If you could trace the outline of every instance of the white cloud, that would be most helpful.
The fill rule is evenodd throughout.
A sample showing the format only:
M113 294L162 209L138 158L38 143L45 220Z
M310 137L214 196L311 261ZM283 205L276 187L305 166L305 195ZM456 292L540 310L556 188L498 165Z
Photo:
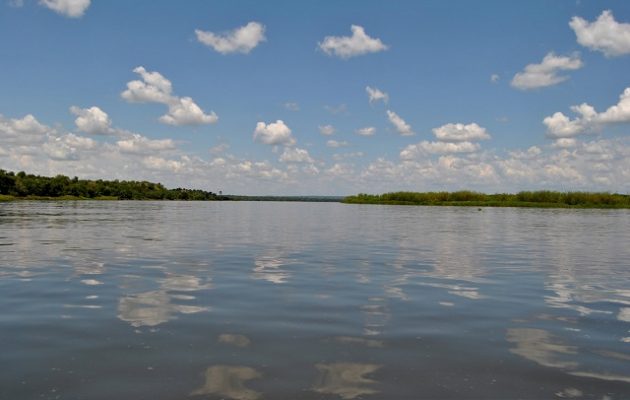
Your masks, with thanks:
M333 154L333 159L337 161L341 161L345 159L354 158L359 158L364 156L364 153L359 151L359 152L339 153L337 153Z
M357 129L356 132L358 135L365 136L372 136L375 134L376 130L376 128L374 127L362 127L364 128Z
M62 136L62 140L68 145L74 148L84 150L91 150L97 147L98 143L94 140L90 138L80 136L70 133Z
M630 53L630 23L620 23L616 22L612 13L610 10L604 10L597 20L591 23L580 17L574 16L568 25L574 30L579 44L592 50L603 52L607 57L620 56Z
M423 141L416 144L406 146L400 153L400 158L404 160L412 160L422 155L433 154L466 153L474 152L480 149L479 144L465 141L456 143L448 142L435 142Z
M146 168L156 170L160 170L172 172L176 173L181 172L185 168L186 164L187 158L183 159L182 161L165 159L166 158L152 156L148 156L142 159L142 163Z
M343 59L347 59L355 56L387 50L388 46L379 39L372 38L366 34L363 27L356 25L351 25L352 36L328 36L320 43L318 43L319 48L329 55L335 55Z
M569 57L565 56L556 56L552 51L545 56L540 64L530 64L525 67L524 71L516 74L511 81L511 85L516 88L522 90L526 90L544 87L552 86L567 80L569 76L557 74L561 71L576 70L584 66L578 54L574 54Z
M211 154L216 155L224 153L224 152L230 148L230 145L226 143L221 143L217 145L210 148L209 151Z
M553 143L552 146L556 148L572 148L577 146L577 142L576 139L572 138L558 138L560 139L556 139Z
M500 76L497 74L492 74L490 78L490 81L493 83L498 83L500 79Z
M410 125L405 122L401 117L391 110L387 110L387 115L389 120L394 126L399 134L403 136L410 136L415 134L412 129Z
M562 113L557 112L550 116L544 118L543 122L547 127L547 135L552 138L567 138L583 134L594 133L598 132L607 124L630 123L630 88L628 86L620 96L617 104L610 107L604 112L598 113L591 105L584 103L577 105L571 107L571 110L579 116L574 119L571 119Z
M129 138L117 141L116 144L120 152L140 154L166 150L170 150L175 148L175 144L172 139L167 139L153 140L138 134L132 134Z
M473 123L465 125L460 123L455 124L449 123L432 130L437 140L436 142L422 141L416 144L409 145L402 150L399 155L401 160L408 161L420 158L426 159L430 154L440 154L475 153L482 147L477 143L472 143L475 141L489 139L490 137L485 128ZM451 157L441 158L442 166L448 165L449 167L459 160Z
M177 97L172 94L172 83L158 72L150 72L141 66L134 69L133 71L141 76L142 81L138 80L131 81L127 83L127 89L121 93L121 97L129 102L138 102L140 103L151 102L164 104L168 106L168 113L160 117L159 121L165 124L177 126L186 125L194 125L211 124L218 121L218 116L212 111L208 115L189 97Z
M313 161L309 154L307 150L299 148L290 148L288 147L284 149L284 153L280 156L279 161L286 163L312 163Z
M218 117L212 110L210 114L205 114L203 110L189 97L178 98L170 103L168 113L160 117L159 121L165 124L177 126L184 125L192 125L211 124L218 121Z
M346 141L339 141L333 140L329 140L325 143L327 147L336 148L347 146L349 143Z
M83 109L73 105L70 109L71 113L77 116L75 120L75 124L78 130L86 133L100 135L109 135L117 133L111 126L111 120L106 112L95 106Z
M541 148L537 146L531 146L525 151L520 150L514 151L510 151L509 154L512 157L518 159L533 159L539 156L542 152Z
M481 140L490 139L490 135L487 133L486 129L474 123L465 125L460 123L452 124L454 123L450 123L433 129L433 133L439 141L448 142L460 142Z
M20 119L9 119L0 115L0 134L10 136L33 135L42 135L51 129L50 128L42 124L31 114L28 114Z
M387 93L383 92L376 88L372 88L368 86L367 85L366 90L366 91L368 95L370 104L375 102L382 101L383 101L383 103L387 104L389 100L389 96Z
M207 46L222 54L237 53L247 54L261 43L266 40L265 33L265 26L257 22L250 22L244 26L235 29L231 31L218 34L197 29L195 31L198 41Z
M93 150L98 144L92 139L78 136L71 133L57 137L50 136L47 142L44 143L42 147L46 155L53 160L62 161L74 161L81 158L81 150Z
M318 126L320 134L327 136L329 136L335 133L335 128L331 125L326 125L322 126Z
M290 146L295 144L295 140L292 136L291 130L282 120L278 120L274 123L265 124L264 122L258 122L254 131L253 138L265 144L274 145L283 145Z
M90 5L91 1L89 0L40 0L39 4L48 8L52 10L61 15L72 18L78 18L82 17L87 9Z
M153 102L167 104L172 100L172 86L171 82L158 72L148 72L144 67L140 66L135 68L133 71L141 76L142 81L138 80L131 81L127 83L127 89L120 94L122 98L130 102Z
M436 154L459 153L469 153L474 152L480 149L480 145L479 144L466 141L454 143L452 142L432 142L424 141L419 143L419 148L420 148L428 153Z

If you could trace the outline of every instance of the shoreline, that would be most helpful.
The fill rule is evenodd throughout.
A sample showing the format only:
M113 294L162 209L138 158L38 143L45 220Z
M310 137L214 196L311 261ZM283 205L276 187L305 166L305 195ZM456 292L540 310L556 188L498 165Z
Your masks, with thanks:
M630 195L589 192L559 192L547 191L521 192L514 194L503 193L497 194L489 194L467 191L457 192L397 192L378 195L360 194L344 198L342 202L346 204L410 205L425 206L491 207L540 208L603 209L630 209Z

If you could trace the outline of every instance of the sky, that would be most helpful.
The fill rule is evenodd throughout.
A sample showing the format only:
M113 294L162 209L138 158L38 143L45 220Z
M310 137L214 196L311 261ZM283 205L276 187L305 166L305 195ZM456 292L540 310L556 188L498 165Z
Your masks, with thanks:
M397 191L472 190L495 193L542 189L630 193L630 1L343 1L322 1L0 0L0 169L95 179L150 180L171 187L188 187L233 194L268 195L340 195Z

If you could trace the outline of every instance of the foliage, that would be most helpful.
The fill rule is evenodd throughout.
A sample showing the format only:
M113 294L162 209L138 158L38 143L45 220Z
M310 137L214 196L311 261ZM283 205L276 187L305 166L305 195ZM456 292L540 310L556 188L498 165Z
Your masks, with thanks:
M67 199L108 199L131 200L219 200L224 198L211 192L195 189L186 189L182 188L168 189L161 184L144 181L94 180L87 180L58 175L54 177L47 177L29 174L22 172L14 173L0 169L0 200L7 200L11 197L33 199L44 198Z
M417 205L439 205L513 207L559 207L566 208L570 207L579 208L630 208L630 196L621 194L582 192L528 191L524 191L514 194L503 193L499 194L487 194L469 191L459 191L455 192L396 192L379 195L361 194L345 197L342 202L357 204L384 204Z

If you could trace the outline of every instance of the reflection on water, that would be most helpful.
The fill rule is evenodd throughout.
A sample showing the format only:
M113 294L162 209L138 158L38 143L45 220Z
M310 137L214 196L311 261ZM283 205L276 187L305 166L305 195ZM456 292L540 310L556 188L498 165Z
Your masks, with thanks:
M251 344L251 340L245 336L240 334L228 334L227 333L219 335L218 340L221 343L232 345L237 347L241 347L241 348L249 346Z
M379 392L375 389L376 381L365 376L371 374L378 370L381 366L373 364L349 363L333 363L331 364L316 364L315 367L319 370L320 374L313 390L319 393L337 395L344 399L353 399L360 396L373 394Z
M578 363L571 361L566 361L561 359L564 355L571 354L576 354L576 349L572 346L568 346L555 342L553 338L549 333L542 329L524 328L507 329L507 341L516 345L510 351L527 359L535 362L543 366L559 368L569 368L576 367Z
M270 255L265 255L257 257L254 262L255 265L252 272L252 278L266 281L277 284L282 284L287 282L291 275L286 269L285 266L291 261L284 259L280 254L272 254Z
M303 398L307 399L530 398L630 398L630 245L630 212L623 210L553 210L440 208L297 203L231 202L23 202L0 204L0 352L4 368L0 374L0 399L52 398L148 398L160 400L198 396L211 399Z
M193 391L190 395L217 395L237 400L255 400L261 397L261 394L245 387L245 383L250 380L257 379L262 376L259 372L252 368L243 366L228 366L218 365L207 368L205 375L205 382L203 386Z
M126 322L135 327L146 326L155 326L167 322L175 317L175 313L192 314L207 311L210 307L204 307L176 304L171 303L171 297L166 291L160 290L156 290L122 297L119 301L118 310L118 318Z
M384 345L383 341L371 339L367 339L358 337L339 336L341 337L335 337L334 340L339 343L346 344L358 344L363 345L369 347L383 347Z

